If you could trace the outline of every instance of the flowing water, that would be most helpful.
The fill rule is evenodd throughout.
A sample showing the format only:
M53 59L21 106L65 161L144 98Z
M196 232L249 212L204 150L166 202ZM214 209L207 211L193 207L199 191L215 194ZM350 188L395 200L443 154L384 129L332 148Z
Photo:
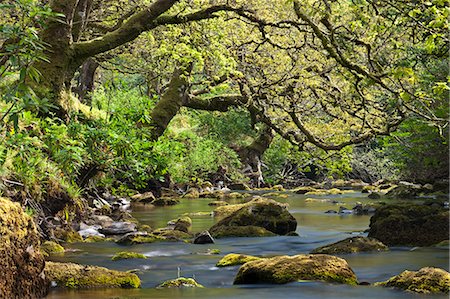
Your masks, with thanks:
M288 194L287 198L274 197L276 200L289 203L289 210L298 221L297 233L300 237L231 238L217 239L215 244L196 245L179 242L161 242L128 246L121 246L111 242L95 243L77 243L68 245L74 250L61 257L54 256L52 260L96 265L124 271L135 269L142 282L142 288L137 290L119 289L73 291L61 290L53 290L47 298L56 299L76 298L91 299L109 298L113 299L126 298L256 298L260 299L287 298L403 298L449 298L445 295L420 295L387 288L368 286L351 286L320 282L297 282L284 285L233 285L233 280L239 267L216 268L215 264L224 254L235 253L263 256L304 254L317 247L347 238L353 235L367 235L363 232L368 228L370 216L327 214L323 213L329 209L338 210L341 205L351 209L357 202L370 203L365 194L358 193L328 196L313 196L320 201L306 200L306 196L282 192L278 194ZM439 267L449 271L449 255L448 248L428 247L424 248L396 247L387 252L343 255L357 275L358 280L371 283L384 280L405 270L416 270L425 266ZM190 216L193 220L193 231L197 232L209 228L215 221L209 214L214 208L207 205L212 199L196 199L183 201L178 205L169 207L151 207L140 206L134 207L133 215L141 222L155 228L164 227L169 220L176 218L184 213L207 212L196 216ZM155 289L155 286L169 279L176 278L179 273L185 277L193 277L206 288L203 289ZM111 256L120 251L133 251L145 254L149 259L135 259L111 261ZM207 255L208 249L220 249L220 255Z

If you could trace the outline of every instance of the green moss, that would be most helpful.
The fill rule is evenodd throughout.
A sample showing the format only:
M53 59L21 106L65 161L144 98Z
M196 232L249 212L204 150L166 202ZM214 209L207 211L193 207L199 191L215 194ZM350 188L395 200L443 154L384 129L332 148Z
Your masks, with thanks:
M169 280L157 286L157 288L170 288L195 287L203 288L205 286L203 286L195 281L193 278L188 278L180 277L180 278Z
M132 252L118 252L120 253L116 253L111 259L113 261L115 261L123 259L146 259L148 258L144 255L140 253Z
M208 249L207 253L213 255L217 255L221 253L222 252L218 249Z
M58 287L77 288L93 288L97 287L106 288L112 288L116 287L121 288L138 288L140 285L140 280L137 275L130 273L112 270L106 268L93 266L87 266L71 263L63 263L47 262L45 268L45 276L51 281L55 282Z
M85 244L86 243L92 243L101 242L114 241L114 239L112 238L107 238L99 236L89 236L84 239Z
M72 243L83 242L83 240L79 233L71 229L66 229L60 228L55 230L54 229L54 234L55 238L56 238L63 241L67 243Z
M151 234L147 234L149 235L141 235L131 236L127 238L123 238L116 241L119 244L126 245L130 245L148 243L152 243L166 240L166 238L159 236Z
M234 282L235 284L268 283L282 284L290 282L305 280L316 280L343 283L353 285L357 284L356 276L345 260L334 256L326 255L297 255L295 256L282 256L257 260L246 263L240 268Z
M420 269L419 271L405 271L398 275L393 277L386 281L377 283L374 285L380 286L397 288L414 292L419 293L449 293L450 285L450 273L442 269L429 267Z
M183 216L170 222L174 223L174 230L180 231L183 232L188 233L192 225L192 219L186 216Z
M218 261L216 265L218 267L223 267L239 265L245 264L245 263L261 259L261 258L253 256L240 254L230 253L232 254L228 254Z
M45 254L49 255L50 254L64 253L64 247L63 247L57 243L52 241L45 241L45 242L41 244L41 251Z
M267 193L261 196L266 197L273 197L284 198L288 198L289 196L289 195L284 193L270 192L271 193Z

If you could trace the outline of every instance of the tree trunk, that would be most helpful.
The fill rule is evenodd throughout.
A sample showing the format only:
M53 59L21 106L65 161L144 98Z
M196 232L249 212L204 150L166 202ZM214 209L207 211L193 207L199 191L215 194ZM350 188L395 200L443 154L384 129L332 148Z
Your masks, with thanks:
M41 39L48 45L45 54L48 61L41 61L36 64L36 68L42 75L41 81L36 89L40 96L48 98L53 105L50 110L54 112L57 116L65 116L70 105L70 83L77 68L81 65L82 61L74 58L72 44L72 24L77 0L70 0L66 1L52 1L50 5L54 12L65 14L65 17L49 21L48 26L40 34Z
M77 94L80 102L84 103L91 106L91 94L94 89L94 83L95 79L96 71L99 66L98 62L92 58L88 58L83 64L80 69L80 74L78 78L78 86L74 90Z
M258 136L251 144L246 147L237 149L236 151L238 154L243 165L245 165L245 172L249 175L253 185L260 187L265 184L262 173L262 164L261 159L263 154L269 147L273 139L273 133L271 127L265 126L261 131Z

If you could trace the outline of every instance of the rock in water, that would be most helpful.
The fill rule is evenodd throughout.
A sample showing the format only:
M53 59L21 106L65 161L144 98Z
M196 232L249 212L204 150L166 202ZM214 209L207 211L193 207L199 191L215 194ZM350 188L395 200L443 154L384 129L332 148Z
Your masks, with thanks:
M234 284L248 284L265 283L282 284L302 280L314 280L343 283L347 284L356 285L357 281L355 274L344 259L329 255L318 254L316 255L280 256L271 258L261 259L246 263L240 267L239 271L234 281Z
M249 255L231 253L226 255L223 258L217 262L216 267L225 267L239 265L245 264L245 263L261 259L260 257L257 257Z
M265 201L257 201L248 203L238 210L233 212L228 216L217 223L209 230L214 231L216 227L254 226L261 227L276 234L283 235L296 230L297 222L295 218L287 211L287 209L279 204L269 200Z
M367 237L357 236L359 237L354 237L348 238L338 242L320 247L315 249L310 253L314 254L340 254L361 252L374 251L385 251L389 250L388 247L376 239Z
M47 294L49 285L48 281L45 277L44 272L44 258L39 250L39 237L32 219L24 213L20 205L5 198L0 198L0 294L0 298L42 298Z
M118 235L125 234L136 231L136 224L129 222L113 222L108 226L102 227L104 228L99 229L99 232L106 235Z
M208 231L204 231L202 232L196 236L193 242L195 244L209 244L214 243L214 239L213 238Z
M157 288L189 288L196 287L203 288L203 286L195 281L193 278L189 278L179 277L179 278L171 280L166 281L163 283L157 286Z
M136 288L140 287L140 280L136 274L112 270L102 267L74 264L76 263L65 263L47 262L45 268L45 272L49 280L56 284L57 287L76 288Z
M388 205L380 207L370 219L370 227L368 236L378 239L383 243L389 246L401 245L414 246L429 246L448 239L449 233L449 211L441 208L430 207L425 205L405 204L398 204L396 205Z
M442 269L430 267L426 267L416 271L405 271L398 275L393 277L386 281L382 282L376 283L376 285L380 286L400 288L401 289L419 293L449 293L450 285L450 273Z

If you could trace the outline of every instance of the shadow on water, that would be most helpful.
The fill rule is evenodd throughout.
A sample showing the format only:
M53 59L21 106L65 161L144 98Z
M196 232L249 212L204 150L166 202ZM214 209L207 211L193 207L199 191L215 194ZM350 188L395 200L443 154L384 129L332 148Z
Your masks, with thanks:
M69 246L77 251L67 253L62 257L55 257L54 260L66 261L103 266L124 271L134 269L142 281L142 289L134 290L113 289L72 291L55 290L47 297L52 299L73 298L97 299L106 298L228 298L321 298L449 298L445 295L418 295L386 288L367 286L350 286L316 282L302 282L283 285L256 285L233 286L233 280L239 267L218 268L214 265L225 254L233 252L262 256L291 255L306 253L317 247L355 235L365 235L364 231L368 228L370 216L327 214L323 212L331 209L338 210L341 205L351 209L357 202L370 203L363 193L356 194L319 197L315 196L316 200L307 200L304 195L288 195L290 197L277 200L289 203L289 209L298 222L297 231L301 237L233 238L218 239L215 244L197 245L178 242L166 242L136 245L124 247L111 242L99 243L77 243ZM348 262L358 276L359 281L372 282L384 280L405 270L416 270L425 266L439 267L448 270L449 254L447 248L392 248L390 252L342 255ZM137 207L133 213L141 222L156 228L165 226L167 221L177 217L184 213L200 212L211 212L214 208L207 205L212 199L198 199L196 200L184 200L177 206L159 208ZM153 288L164 280L176 278L179 268L183 277L194 277L200 283L204 285L205 289L173 289L163 290ZM144 253L149 259L122 260L113 262L111 258L115 253L124 250ZM214 218L207 215L193 216L193 231L197 232L209 228L214 222ZM206 255L207 249L220 249L220 255Z

